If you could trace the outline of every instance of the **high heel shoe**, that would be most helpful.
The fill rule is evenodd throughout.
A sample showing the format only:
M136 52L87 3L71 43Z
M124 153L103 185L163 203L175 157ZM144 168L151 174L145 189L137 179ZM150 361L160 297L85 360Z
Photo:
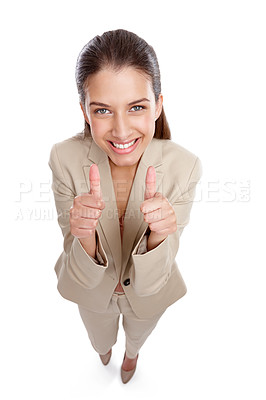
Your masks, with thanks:
M109 363L112 353L112 349L110 349L108 353L104 355L100 355L99 353L99 355L103 364L106 365Z
M121 368L121 377L122 381L124 384L128 382L131 379L135 372L137 364L137 361L139 354L136 357L136 363L135 367L131 370L127 371L122 368L122 365ZM126 352L125 352L123 361L125 360Z

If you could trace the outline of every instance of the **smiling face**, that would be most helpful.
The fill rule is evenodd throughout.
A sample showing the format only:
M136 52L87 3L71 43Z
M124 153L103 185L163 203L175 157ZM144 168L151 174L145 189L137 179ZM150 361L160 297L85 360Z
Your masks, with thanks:
M108 155L110 164L112 166L118 170L130 172L135 169L143 153L152 139L155 131L155 121L160 116L162 108L163 96L160 94L157 104L150 80L143 74L131 67L122 69L119 73L109 69L105 69L97 73L89 78L86 88L85 111L81 103L80 103L84 116L90 127L92 137L96 144ZM130 143L130 147L124 149L120 147L124 143ZM116 148L111 142L121 145ZM137 138L137 141L132 144Z

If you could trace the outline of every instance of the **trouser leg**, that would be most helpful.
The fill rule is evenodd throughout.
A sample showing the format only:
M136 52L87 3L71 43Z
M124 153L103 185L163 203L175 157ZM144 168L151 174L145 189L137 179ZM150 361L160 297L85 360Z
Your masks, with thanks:
M131 308L130 304L126 298L126 296L120 296L118 300L118 304L123 316L122 324L125 331L126 339L126 354L128 358L135 358L139 352L140 349L157 324L159 320L165 311L162 312L153 317L148 319L144 319L138 318Z
M117 306L115 301L112 299L108 308L105 313L99 313L91 311L79 305L78 306L81 317L87 331L90 340L92 345L97 352L102 355L106 354L115 343L116 344L119 325L120 312Z

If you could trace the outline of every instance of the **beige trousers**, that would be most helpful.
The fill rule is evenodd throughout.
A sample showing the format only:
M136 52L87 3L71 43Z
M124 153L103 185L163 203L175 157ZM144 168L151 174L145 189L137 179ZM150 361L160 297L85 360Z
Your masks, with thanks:
M140 349L157 324L164 311L149 319L141 319L136 316L131 307L127 299L125 294L120 294L114 293L109 304L107 311L103 313L99 313L91 311L79 305L78 306L81 317L86 329L92 345L97 352L102 355L106 354L117 341L120 314L124 315L123 316L122 324L125 332L125 340L126 354L128 358L135 358L139 352Z

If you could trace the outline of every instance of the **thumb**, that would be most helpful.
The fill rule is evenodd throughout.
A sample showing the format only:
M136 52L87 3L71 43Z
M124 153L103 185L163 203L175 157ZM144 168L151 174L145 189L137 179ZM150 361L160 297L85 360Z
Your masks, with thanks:
M150 166L147 171L146 176L145 185L145 189L144 200L154 197L154 196L156 192L156 175L155 168L152 166Z
M100 177L99 170L97 164L92 164L89 170L90 191L90 194L95 194L97 198L98 197L102 197L101 196Z

